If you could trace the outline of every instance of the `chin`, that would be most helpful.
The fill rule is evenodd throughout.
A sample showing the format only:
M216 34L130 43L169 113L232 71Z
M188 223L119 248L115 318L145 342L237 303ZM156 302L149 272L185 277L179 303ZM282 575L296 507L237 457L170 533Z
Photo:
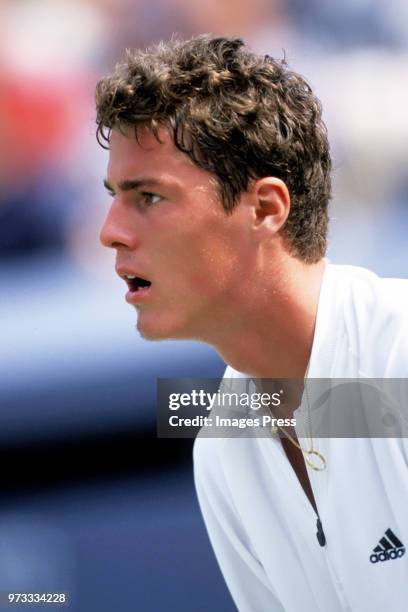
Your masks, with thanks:
M152 341L157 340L164 340L169 339L168 335L166 334L164 330L159 330L152 326L144 326L139 324L138 321L136 328L140 335L143 339Z
M155 340L188 340L195 339L194 334L188 332L188 326L179 322L177 324L168 320L164 321L153 320L153 316L150 322L147 317L144 316L144 313L139 313L136 328L142 338L148 340L154 341Z

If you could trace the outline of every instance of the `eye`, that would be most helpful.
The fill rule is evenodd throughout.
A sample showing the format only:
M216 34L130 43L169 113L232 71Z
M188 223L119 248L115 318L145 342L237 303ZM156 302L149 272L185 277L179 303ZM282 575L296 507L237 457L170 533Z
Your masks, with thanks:
M115 192L111 189L105 186L107 196L113 198L115 197Z
M161 200L162 200L162 197L156 194L148 192L142 192L142 196L145 202L149 205L153 205L157 203Z

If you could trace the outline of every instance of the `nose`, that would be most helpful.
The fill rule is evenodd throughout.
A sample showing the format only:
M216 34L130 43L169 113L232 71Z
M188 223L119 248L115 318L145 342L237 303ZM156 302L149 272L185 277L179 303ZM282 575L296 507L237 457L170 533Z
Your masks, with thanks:
M104 247L117 248L125 247L130 249L134 248L137 241L136 234L127 213L118 201L114 200L108 212L100 232L100 241Z

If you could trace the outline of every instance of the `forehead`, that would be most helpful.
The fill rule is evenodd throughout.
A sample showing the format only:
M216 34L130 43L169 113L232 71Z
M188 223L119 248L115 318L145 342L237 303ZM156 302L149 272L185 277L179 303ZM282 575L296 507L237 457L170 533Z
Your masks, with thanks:
M161 178L165 175L186 182L190 185L212 183L212 177L209 173L195 165L190 158L175 146L171 136L165 128L161 128L158 133L159 141L149 129L143 128L138 131L137 139L134 128L127 128L124 132L117 129L112 130L110 141L108 172L108 180L113 183L129 179L135 179L139 176L148 174L153 177Z

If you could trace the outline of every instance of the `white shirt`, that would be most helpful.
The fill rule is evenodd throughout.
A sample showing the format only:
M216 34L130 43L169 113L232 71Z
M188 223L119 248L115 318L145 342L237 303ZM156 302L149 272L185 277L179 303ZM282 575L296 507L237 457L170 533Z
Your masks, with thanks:
M285 454L279 439L270 437L248 438L206 438L199 435L194 443L194 469L197 494L208 533L223 574L239 612L384 612L408 612L408 465L408 439L401 438L315 438L314 448L322 452L327 462L327 470L318 472L306 467L326 539L322 547L316 537L317 516ZM408 378L408 280L382 279L362 268L327 264L323 277L308 376L312 378ZM390 532L396 557L372 562L370 557L382 538L390 543ZM242 377L240 373L228 367L225 378ZM396 547L399 540L404 548Z

